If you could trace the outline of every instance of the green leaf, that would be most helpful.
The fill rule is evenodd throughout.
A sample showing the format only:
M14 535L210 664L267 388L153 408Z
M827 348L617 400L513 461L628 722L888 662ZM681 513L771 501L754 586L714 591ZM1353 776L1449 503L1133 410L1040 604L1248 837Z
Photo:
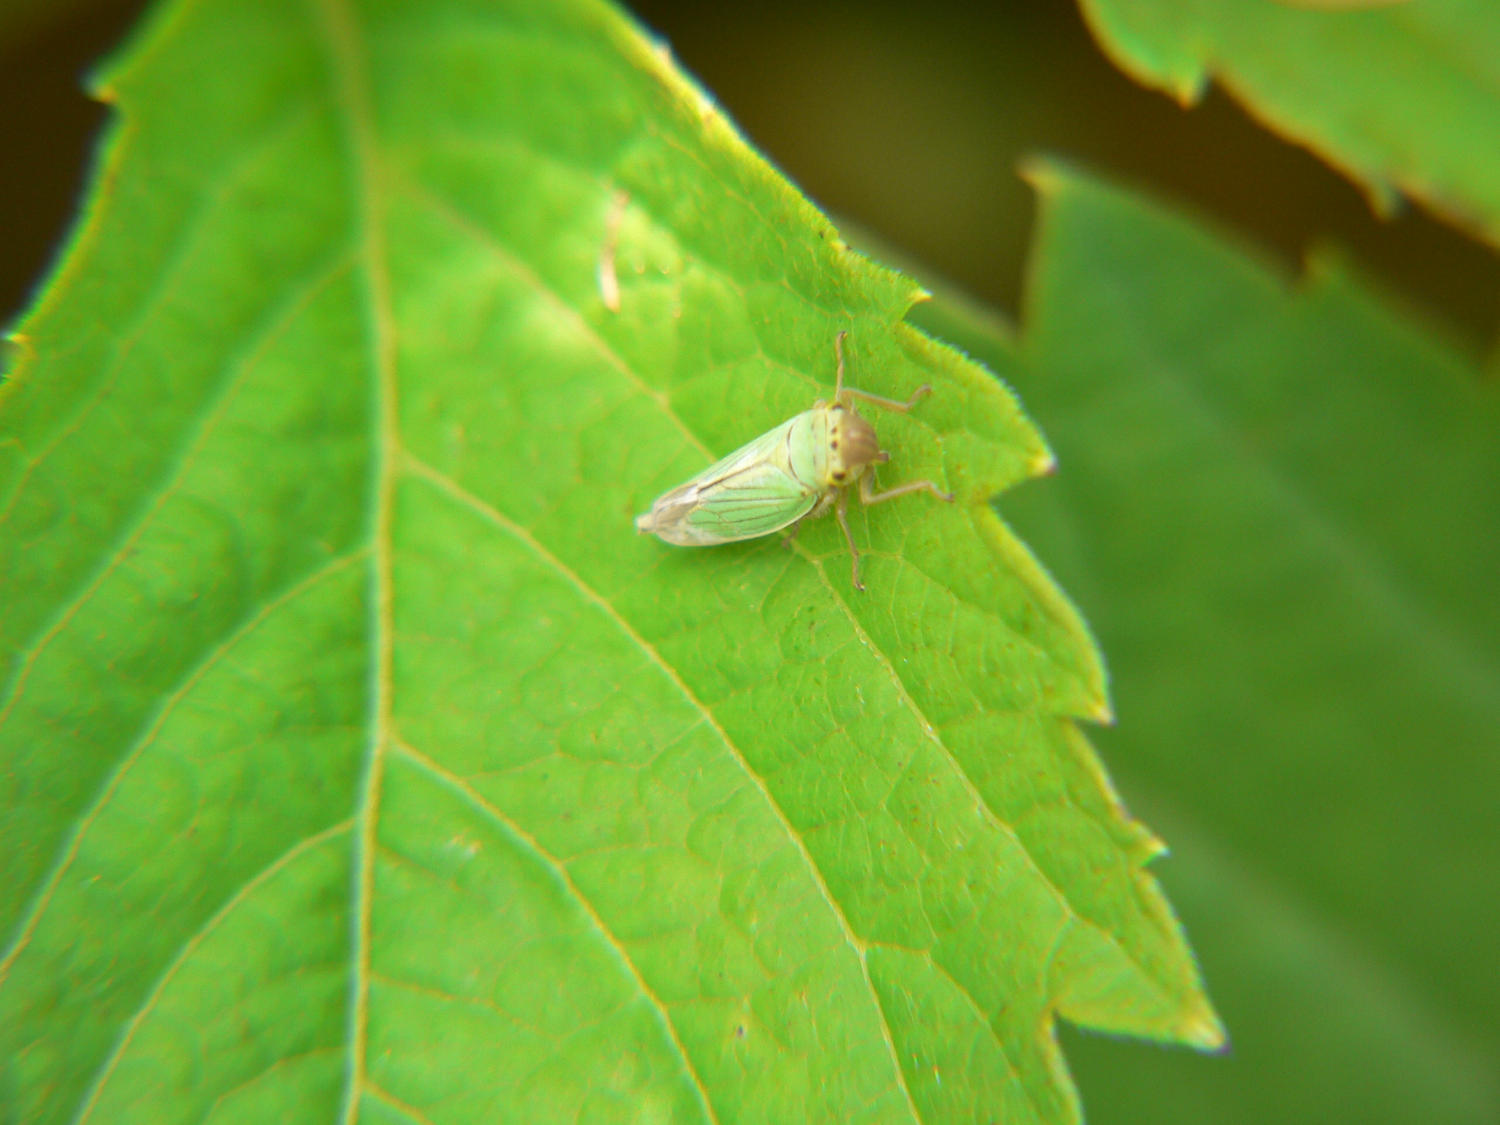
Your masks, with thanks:
M1162 875L1185 916L1235 1043L1223 1067L1083 1040L1069 1045L1095 1122L1273 1122L1484 1123L1500 1118L1500 983L1487 934L1500 932L1495 814L1500 798L1500 395L1451 349L1326 259L1294 284L1183 217L1056 166L1037 173L1043 203L1016 383L1046 427L1060 460L1057 481L1005 495L1000 507L1077 595L1110 656L1121 723L1100 737L1134 806L1179 846ZM1014 362L1014 346L972 316L960 317L966 345L998 363Z
M27 1123L65 1120L835 1120L1074 1121L1078 1109L1052 1034L1055 1016L1113 1031L1212 1046L1222 1037L1178 930L1145 864L1160 845L1121 811L1074 720L1108 714L1100 663L1075 613L986 501L1049 462L1040 438L992 376L903 323L917 287L859 258L632 26L600 4L397 0L227 0L166 5L101 87L121 113L86 224L21 335L26 353L0 401L0 934L0 1101ZM774 540L689 552L632 533L631 518L663 488L827 394L841 328L856 386L897 397L928 381L936 392L909 415L876 418L892 458L886 481L933 475L960 494L953 507L913 499L853 514L870 592L855 593L837 526L811 524L789 552Z
M1268 126L1312 150L1365 186L1377 203L1389 205L1398 189L1500 246L1500 8L1489 0L1415 0L1350 10L1256 0L1080 0L1098 41L1122 68L1142 83L1162 88L1184 102L1196 100L1212 77Z

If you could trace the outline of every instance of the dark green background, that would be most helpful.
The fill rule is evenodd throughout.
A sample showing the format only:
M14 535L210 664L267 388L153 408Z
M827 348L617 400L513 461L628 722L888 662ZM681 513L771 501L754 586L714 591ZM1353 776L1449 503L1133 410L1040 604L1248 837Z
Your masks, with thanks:
M1128 81L1095 47L1074 4L1063 0L985 5L942 0L922 4L799 2L721 4L649 0L630 6L737 121L750 140L823 208L870 231L917 266L918 277L950 278L986 302L1015 313L1034 212L1033 196L1016 174L1017 161L1040 152L1065 156L1183 201L1296 266L1307 248L1331 239L1475 354L1491 352L1500 304L1500 261L1415 208L1388 222L1374 216L1359 191L1310 155L1271 136L1217 90L1191 112ZM0 0L0 146L8 173L0 178L0 227L7 247L0 257L0 320L12 321L55 252L85 181L94 139L107 114L83 89L91 64L120 41L143 6L138 0Z

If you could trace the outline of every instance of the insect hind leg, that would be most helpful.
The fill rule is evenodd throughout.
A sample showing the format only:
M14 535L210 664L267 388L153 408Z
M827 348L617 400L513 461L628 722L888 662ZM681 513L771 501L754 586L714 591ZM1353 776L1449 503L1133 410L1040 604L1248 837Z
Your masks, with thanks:
M848 330L841 330L835 337L836 371L834 401L849 405L847 399L856 398L888 410L903 413L907 412L921 399L934 392L930 384L924 384L918 387L905 402L853 388L845 388L843 384L845 361L843 346L845 338L848 334Z
M848 398L856 398L895 412L906 413L921 399L934 392L930 384L923 384L916 389L907 401L903 402L852 388L845 388L837 393Z

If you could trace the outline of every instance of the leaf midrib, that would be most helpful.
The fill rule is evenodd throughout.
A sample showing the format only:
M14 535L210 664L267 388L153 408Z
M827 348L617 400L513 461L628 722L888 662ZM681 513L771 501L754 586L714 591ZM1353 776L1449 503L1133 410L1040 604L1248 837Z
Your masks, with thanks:
M341 111L354 165L353 212L368 293L373 409L376 431L372 452L370 495L372 547L370 583L370 730L355 819L351 975L348 1020L348 1077L341 1117L345 1125L355 1125L367 1083L368 1017L376 824L392 710L393 619L392 612L392 522L398 411L394 351L394 330L384 234L385 197L376 146L373 108L366 62L349 0L316 0L319 11L315 15L328 43L334 102Z

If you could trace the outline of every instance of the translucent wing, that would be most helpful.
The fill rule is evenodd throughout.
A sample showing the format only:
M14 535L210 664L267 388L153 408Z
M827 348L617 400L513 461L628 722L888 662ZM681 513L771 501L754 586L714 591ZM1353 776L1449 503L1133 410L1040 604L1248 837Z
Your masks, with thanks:
M792 471L787 451L789 441L799 437L805 416L799 416L756 439L655 501L650 511L635 520L638 530L654 533L667 542L687 546L711 545L758 537L788 526L811 510L818 498L818 489L799 480Z

